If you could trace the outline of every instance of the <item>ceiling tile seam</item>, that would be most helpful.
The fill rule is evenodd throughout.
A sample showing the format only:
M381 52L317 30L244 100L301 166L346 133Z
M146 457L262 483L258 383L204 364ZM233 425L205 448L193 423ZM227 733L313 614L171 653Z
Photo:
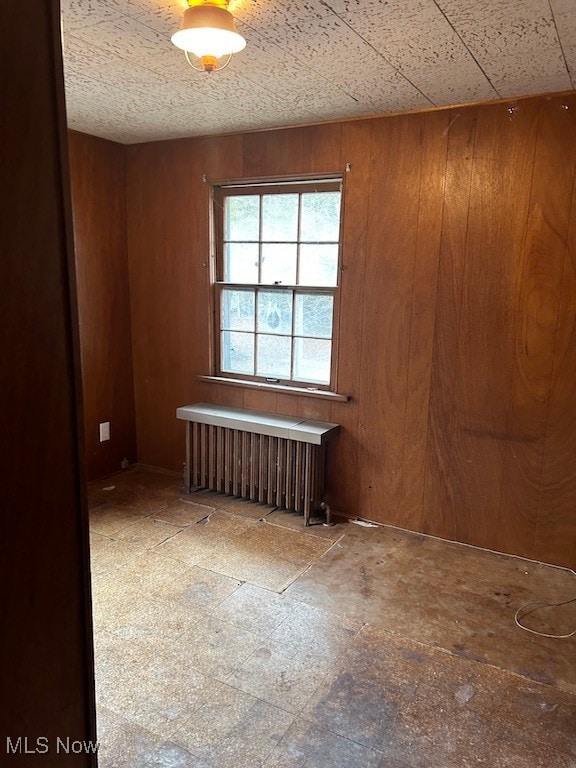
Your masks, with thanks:
M356 104L360 104L360 100L348 92L339 85L335 84L329 80L323 75L319 73L312 67L308 65L290 52L285 50L279 45L245 22L243 20L242 25L249 29L260 37L262 37L268 44L272 45L282 51L285 56L289 57L295 61L309 72L313 73L317 77L338 89L342 93L353 100ZM255 80L249 80L249 78L244 78L251 82L258 82ZM272 89L271 93L275 93Z
M435 102L426 94L401 70L397 67L380 51L376 48L367 40L347 21L343 18L324 0L320 0L320 3L324 6L344 24L369 47L401 77L405 80L433 106L437 106Z
M489 84L496 94L498 98L503 98L476 57L472 52L464 40L443 9L439 4L438 0L431 0L445 19L448 24L458 38L460 40L472 59L476 64Z
M573 89L576 88L575 82L572 76L565 53L564 48L560 34L557 24L554 12L551 2L548 0L548 3L558 42L563 59L570 82Z

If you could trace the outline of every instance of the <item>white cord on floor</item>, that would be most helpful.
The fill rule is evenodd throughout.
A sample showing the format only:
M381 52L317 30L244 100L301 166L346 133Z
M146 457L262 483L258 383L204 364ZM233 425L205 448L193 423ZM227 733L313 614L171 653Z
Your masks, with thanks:
M576 629L568 634L548 634L530 628L521 623L521 619L530 614L542 608L548 608L561 606L576 602L576 597L556 603L533 602L525 605L518 609L515 615L515 622L517 626L526 631L541 637L557 639L567 639L576 636Z

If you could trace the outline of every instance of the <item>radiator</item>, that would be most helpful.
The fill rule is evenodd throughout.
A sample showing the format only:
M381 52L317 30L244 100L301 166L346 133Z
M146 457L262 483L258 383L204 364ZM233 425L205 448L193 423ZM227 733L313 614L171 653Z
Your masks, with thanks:
M186 448L185 483L187 492L194 486L295 511L304 515L304 522L308 526L311 512L318 508L323 498L324 489L326 442L338 429L337 425L301 420L210 405L198 404L179 408L177 416L188 421Z

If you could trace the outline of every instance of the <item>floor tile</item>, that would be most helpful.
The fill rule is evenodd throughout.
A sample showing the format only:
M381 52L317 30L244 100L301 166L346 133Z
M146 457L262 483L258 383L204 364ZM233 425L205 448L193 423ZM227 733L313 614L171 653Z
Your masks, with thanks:
M313 649L333 660L348 647L361 628L360 624L351 620L303 604L293 603L293 609L288 618L271 633L270 640L279 643L296 651L303 649Z
M266 635L278 627L290 614L296 604L284 595L246 583L222 601L211 613L214 617L251 631Z
M103 768L124 765L136 768L204 768L364 766L382 768L576 768L576 640L551 640L526 633L514 625L514 611L531 600L562 600L576 595L574 573L382 526L370 529L343 523L333 528L303 529L301 517L207 491L184 495L178 477L136 467L91 485L91 540L99 733L106 738L100 755ZM576 625L575 604L544 611L528 619L536 627L549 632Z
M415 697L427 661L418 654L406 653L403 644L387 633L369 628L364 628L350 645L301 714L304 718L337 734L357 742L367 747L385 752L391 758L400 759L410 740L410 735L403 726L400 713Z
M213 507L206 506L185 500L178 499L170 502L168 506L160 512L152 515L155 519L181 527L187 527L205 518L214 511Z
M397 637L389 637L377 628L365 627L302 713L304 718L383 753L387 759L399 761L416 768L439 765L443 768L473 765L515 765L518 755L530 748L533 755L533 765L544 766L547 753L554 755L560 768L569 765L568 757L576 747L576 713L573 696L547 686L532 684L514 674L476 662L455 658L447 653Z
M87 494L88 510L91 512L98 508L99 508L108 504L109 500L104 492L98 489L89 487Z
M405 637L447 650L463 657L508 669L536 681L559 685L566 690L576 692L576 666L572 663L576 648L576 637L559 645L557 640L536 637L516 628L513 615L520 606L539 597L543 586L539 567L525 561L408 533L367 529L366 533L347 536L316 562L285 591L288 596L342 615L391 630ZM574 595L576 580L565 571L562 576L554 572L554 593L558 596ZM547 626L566 627L576 624L576 604L561 614ZM373 535L378 545L369 544Z
M110 633L100 632L95 636L96 684L98 708L102 706L122 716L125 720L143 727L166 740L203 704L207 695L218 689L219 683L192 667L175 640L155 637L122 638Z
M494 712L499 713L494 729L500 741L514 741L518 752L518 745L529 746L534 753L540 752L543 762L547 751L571 755L576 764L576 697L546 685L534 684L499 670L490 673L495 677L502 676L507 679L493 693L490 707L486 706L483 713L486 718L492 717Z
M151 759L142 768L216 768L204 760L195 756L187 749L173 742L166 742L160 746Z
M246 581L266 589L281 591L331 546L331 542L236 516L217 510L207 518L186 529L176 536L160 545L157 550L165 555L242 581Z
M287 589L286 594L292 598L324 608L332 612L348 616L362 622L375 622L384 618L387 598L394 593L397 579L393 570L389 568L393 551L397 548L405 548L405 542L399 532L388 529L364 529L348 524L345 528L345 540L335 542L333 546Z
M214 494L212 497L217 508L235 515L252 519L258 520L271 514L276 507L250 500L219 494Z
M327 658L318 659L318 655L304 650L294 655L289 649L280 647L276 644L265 643L257 648L247 661L236 669L228 678L229 684L297 715L322 684L330 668Z
M460 656L510 670L533 681L546 683L576 694L576 666L574 662L576 651L576 638L559 641L554 639L537 637L521 630L514 624L513 617L517 609L524 601L512 600L509 606L489 596L483 594L466 601L458 601L460 610L458 622L466 627L468 635L460 642L455 641L450 645L449 640L441 644ZM569 621L565 619L549 626L549 630L556 631ZM449 603L449 596L444 596L445 603ZM458 608L452 610L452 615L456 615ZM576 622L576 612L572 621Z
M99 557L100 553L103 552L108 545L112 538L94 531L90 531L89 534L91 555L93 559ZM96 566L96 563L92 564Z
M217 606L240 586L240 581L163 556L155 549L145 552L140 551L131 559L127 560L121 572L117 570L104 575L98 579L98 588L110 594L124 594L127 588L139 590L143 594L153 597L165 599L188 606L209 610Z
M254 652L261 642L259 635L215 618L208 615L188 629L178 638L177 647L182 658L192 667L218 680L224 680L233 672Z
M167 600L153 598L140 594L137 590L126 586L122 595L118 592L102 592L97 585L93 591L93 614L94 624L101 630L116 634L127 639L149 636L167 638L175 638L204 618L204 614L197 607Z
M353 639L359 627L348 621L329 616L306 606L295 605L289 617L272 632L246 661L231 674L228 682L238 688L295 713L299 713L323 682L331 667Z
M303 720L297 719L264 764L264 768L340 768L380 768L382 754L368 749L352 741L343 738Z
M89 508L92 509L107 504L119 506L129 505L132 502L137 503L142 497L141 491L136 487L120 483L114 478L108 478L88 485L88 494Z
M114 575L120 567L125 566L138 558L142 551L142 547L129 542L111 539L110 538L96 535L91 537L91 545L92 551L91 564L91 574L93 579L106 574L110 574L111 578L116 578Z
M144 518L136 521L121 530L116 536L120 540L128 542L145 549L151 549L178 534L183 528L167 523L163 521L150 518Z
M229 686L222 686L205 703L202 708L181 727L174 736L173 741L189 750L193 754L206 760L219 768L259 768L275 747L288 729L292 721L292 716L282 710Z
M201 504L205 504L214 508L219 508L221 503L225 501L228 497L224 494L204 489L200 489L193 491L189 494L184 493L182 498Z
M324 554L331 545L330 541L257 522L250 521L250 525L242 536L230 542L222 548L206 554L197 564L204 567L251 583L264 588L280 592L299 576L312 563Z
M208 560L212 557L217 557L220 552L250 530L250 521L216 511L192 526L184 530L177 536L171 539L158 548L159 553L176 559L191 565L197 565L203 560Z
M177 474L153 470L149 468L138 466L134 466L119 474L109 478L118 482L136 486L141 489L150 490L162 490L174 488L181 488L182 484L182 477Z
M345 524L341 523L333 526L327 527L322 524L326 518L323 514L312 517L312 524L304 528L304 519L302 514L279 508L274 505L268 505L246 499L232 497L224 494L206 490L200 490L182 498L193 500L197 500L201 503L233 514L257 520L265 519L269 523L311 535L334 540L341 537L345 528Z
M323 523L324 518L313 518L313 524L305 528L302 514L282 509L276 509L266 516L267 523L306 533L308 535L312 535L327 539L335 540L341 538L347 527L346 524L339 523L332 526L324 526Z
M108 504L95 508L90 512L89 523L90 531L111 538L116 538L123 529L142 519L143 516L129 507L120 507Z
M130 481L129 477L122 474L114 476L89 487L89 498L93 498L93 503L104 502L112 506L121 507L129 507L143 515L148 514L148 510L152 511L159 506L164 506L170 502L165 490L159 489L144 489L136 483Z
M159 746L160 738L146 729L128 721L100 704L97 713L97 720L98 758L99 768L132 768L136 766L143 766L156 752Z

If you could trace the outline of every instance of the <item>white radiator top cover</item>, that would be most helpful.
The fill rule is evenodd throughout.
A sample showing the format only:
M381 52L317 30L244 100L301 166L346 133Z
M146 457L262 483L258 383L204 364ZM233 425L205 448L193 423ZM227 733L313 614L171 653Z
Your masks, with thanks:
M331 423L304 419L300 417L294 417L203 403L196 403L177 408L176 415L178 419L281 438L319 445L323 445L339 431L339 425Z

